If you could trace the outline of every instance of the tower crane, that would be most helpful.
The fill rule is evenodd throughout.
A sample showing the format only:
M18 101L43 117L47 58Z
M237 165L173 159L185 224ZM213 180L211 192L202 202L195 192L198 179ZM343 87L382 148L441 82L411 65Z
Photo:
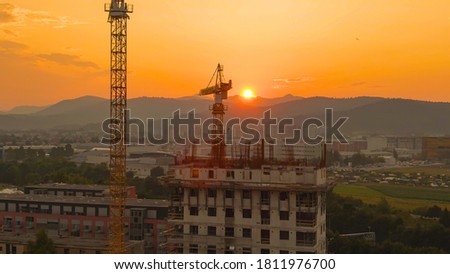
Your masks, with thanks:
M110 219L109 226L109 244L110 252L114 254L120 254L127 253L127 249L125 243L125 220L126 184L126 145L127 127L124 114L127 107L127 22L129 18L128 14L133 12L133 6L127 4L125 0L111 0L110 3L105 4L105 11L109 13L108 21L111 27L110 78L110 136L112 136L110 146L110 183L109 190L110 194L109 215ZM120 132L120 134L115 133Z
M212 112L213 118L213 124L212 135L213 137L211 145L211 161L213 166L223 167L225 163L225 138L223 126L224 120L224 115L227 108L222 101L228 98L228 91L232 89L232 81L226 82L223 72L223 66L219 63L208 85L205 89L200 90L199 95L203 96L214 94L214 104L209 108Z

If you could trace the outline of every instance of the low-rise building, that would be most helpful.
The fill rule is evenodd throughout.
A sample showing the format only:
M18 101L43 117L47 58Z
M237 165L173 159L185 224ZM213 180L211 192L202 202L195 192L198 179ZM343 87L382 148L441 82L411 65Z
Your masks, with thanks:
M98 196L104 194L104 186L85 186L85 190L80 186L68 187L63 185L59 189L53 185L45 185L41 187L35 186L26 187L26 191L30 194L0 194L0 246L4 247L0 252L19 253L25 250L21 245L27 245L22 239L32 239L40 229L45 229L49 235L54 241L58 251L76 251L94 253L103 253L106 249L108 237L109 217L109 207L110 199L106 196ZM162 200L127 198L125 211L126 223L126 239L133 252L139 252L141 244L144 253L166 253L165 244L166 240L163 232L167 226L168 201ZM15 249L10 245L16 245Z
M75 184L55 183L47 183L49 184L30 185L24 187L24 193L27 194L50 195L61 196L94 197L109 197L109 185L79 185ZM130 199L137 199L136 186L127 186L127 192L126 196Z

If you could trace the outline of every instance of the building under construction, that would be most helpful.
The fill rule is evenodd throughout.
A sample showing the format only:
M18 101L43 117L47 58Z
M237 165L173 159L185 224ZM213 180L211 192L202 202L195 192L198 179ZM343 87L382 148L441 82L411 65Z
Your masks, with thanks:
M326 182L325 147L320 158L313 163L295 158L288 150L284 159L274 159L273 154L273 147L266 145L264 140L255 146L245 145L240 147L240 157L227 157L224 139L223 127L216 127L213 131L217 137L211 144L211 153L208 159L195 156L195 152L170 170L166 180L171 189L171 195L169 211L168 251L174 253L326 253L326 193L332 186ZM223 81L223 68L219 65L216 71L216 84L201 91L201 95L214 94L215 98L214 104L211 108L213 117L223 121L224 107L222 100L227 98L227 92L231 87L231 81L227 83Z

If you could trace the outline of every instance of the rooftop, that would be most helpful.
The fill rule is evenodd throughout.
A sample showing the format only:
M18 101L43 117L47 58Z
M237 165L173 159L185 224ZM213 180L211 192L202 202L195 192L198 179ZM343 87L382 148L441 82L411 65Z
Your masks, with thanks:
M49 235L53 242L56 248L71 248L92 249L106 251L109 249L108 242L107 240L90 239L86 239L73 237L56 237L53 235ZM20 237L17 236L17 233L2 233L0 236L0 243L11 243L22 244L27 245L31 241L37 240L34 235L20 235ZM142 242L140 241L127 241L126 244L129 248L134 248Z
M45 184L31 185L25 186L25 188L32 189L55 189L74 190L93 190L104 191L109 189L109 185L89 185L75 184L55 183L47 183L49 184Z
M4 201L6 200L10 201L27 202L49 203L70 204L78 204L101 205L109 205L111 199L107 197L92 197L60 196L56 196L29 194L0 194L0 201ZM126 206L133 207L168 207L170 203L166 200L152 199L126 199Z
M168 183L174 185L197 187L213 187L248 188L248 187L257 188L263 188L303 190L307 190L312 191L321 190L325 191L333 187L333 183L327 183L326 178L326 169L313 166L295 166L263 165L260 169L240 168L216 168L196 167L192 165L178 165L173 168L164 179Z

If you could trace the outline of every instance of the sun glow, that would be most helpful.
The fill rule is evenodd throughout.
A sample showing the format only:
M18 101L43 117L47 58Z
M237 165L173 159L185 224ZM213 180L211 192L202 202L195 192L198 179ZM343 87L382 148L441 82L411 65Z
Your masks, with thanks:
M248 89L246 90L242 93L242 97L247 98L245 99L250 99L254 97L255 97L254 92L252 90Z

